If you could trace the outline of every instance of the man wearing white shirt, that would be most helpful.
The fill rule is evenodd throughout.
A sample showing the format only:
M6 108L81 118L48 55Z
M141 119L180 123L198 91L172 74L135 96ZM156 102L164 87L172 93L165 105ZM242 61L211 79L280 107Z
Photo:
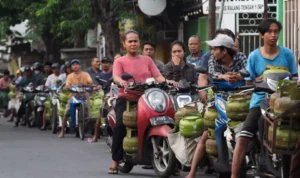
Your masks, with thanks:
M55 64L52 64L51 68L53 73L50 75L49 75L45 84L46 87L49 87L53 85L56 85L57 80L60 80L59 75L59 67L60 67L58 63L53 63ZM43 115L43 126L39 129L43 131L47 130L46 125L46 116L47 110L45 107Z
M52 67L52 72L54 72L50 75L49 75L45 84L46 87L53 86L51 85L56 85L56 81L60 79L59 76L59 65L58 63L54 63L53 65L52 63L51 69Z

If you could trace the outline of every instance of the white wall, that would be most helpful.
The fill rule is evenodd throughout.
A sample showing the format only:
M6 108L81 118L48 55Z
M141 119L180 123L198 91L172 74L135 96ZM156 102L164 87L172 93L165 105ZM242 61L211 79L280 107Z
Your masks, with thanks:
M236 33L236 25L235 27L236 23L235 14L223 14L222 25L221 23L221 28L225 28L229 29L234 33ZM218 18L217 21L218 23Z

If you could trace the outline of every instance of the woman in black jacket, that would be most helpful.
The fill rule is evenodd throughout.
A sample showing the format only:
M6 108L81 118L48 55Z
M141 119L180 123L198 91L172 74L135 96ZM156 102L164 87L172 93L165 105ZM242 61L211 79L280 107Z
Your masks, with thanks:
M185 46L183 42L176 40L171 45L171 61L167 63L164 67L163 73L164 77L168 80L172 80L174 83L179 81L180 80L185 79L189 82L192 83L196 83L197 78L196 77L196 73L194 69L194 65L190 64L186 62L185 53Z

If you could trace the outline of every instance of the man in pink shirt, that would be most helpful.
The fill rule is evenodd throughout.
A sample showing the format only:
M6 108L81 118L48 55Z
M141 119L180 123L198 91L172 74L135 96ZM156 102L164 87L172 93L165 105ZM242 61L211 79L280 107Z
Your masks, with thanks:
M3 72L4 76L0 79L0 92L1 90L0 94L1 104L1 109L4 109L4 113L6 113L7 112L8 100L9 85L11 82L9 71L8 72L7 70Z

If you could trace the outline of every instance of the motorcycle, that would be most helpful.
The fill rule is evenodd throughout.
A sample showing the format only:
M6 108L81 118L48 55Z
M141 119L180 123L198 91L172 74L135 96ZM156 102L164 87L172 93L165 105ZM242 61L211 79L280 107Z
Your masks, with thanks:
M168 86L164 83L158 84L152 79L147 79L145 83L130 82L129 90L125 92L139 92L141 95L137 101L127 101L127 114L133 113L134 122L131 122L131 128L126 128L127 134L123 141L124 156L119 165L119 172L128 173L133 169L134 165L152 165L156 173L160 177L169 177L174 172L176 161L175 155L169 145L168 141L167 134L174 126L174 119L175 109L170 97L164 90ZM122 79L127 81L134 80L133 76L130 74L123 74ZM129 108L136 108L136 111L131 112ZM111 121L111 125L114 129L115 122ZM135 143L131 147L130 143ZM123 124L125 125L123 117Z
M87 97L90 97L86 94L95 91L93 86L85 86L80 84L70 87L69 90L73 95L70 100L70 114L71 118L70 125L72 129L76 128L76 137L79 137L83 141L85 137L85 133L87 129L87 125L92 121L94 121L99 118L92 117L89 109L90 105L87 101Z
M116 118L114 110L115 104L117 97L118 93L118 89L116 88L114 84L112 84L110 89L111 91L105 95L104 99L103 100L103 106L102 104L100 115L101 113L101 118L105 118L103 124L102 122L100 127L103 134L107 136L106 143L109 147L111 150L112 142L113 130L114 124L116 120L115 118ZM96 79L105 83L109 82L112 83L112 78L107 81L99 78L99 76L97 76Z
M215 142L217 146L217 150L216 157L212 156L206 156L203 160L207 159L209 168L211 166L216 173L218 178L230 178L231 174L231 166L232 152L230 152L228 147L226 138L224 135L227 129L229 120L230 120L226 114L227 99L229 95L229 92L233 92L243 90L247 90L252 88L252 86L242 86L245 85L245 81L240 81L233 85L230 84L224 81L218 81L217 79L213 79L213 81L211 85L200 87L197 89L200 91L204 91L210 89L214 90L214 94L210 103L208 106L210 108L216 108L219 117L215 119L215 123L214 134L209 131L209 138L215 138ZM239 71L240 75L244 78L250 75L244 70ZM196 69L202 73L207 73L206 69ZM246 177L246 172L242 177Z
M23 126L25 123L30 128L36 126L36 122L35 115L36 115L34 109L34 100L35 92L36 92L34 87L32 83L31 83L22 89L23 95L23 101L21 102L25 102L25 116L24 114L22 118L23 122Z
M183 108L186 104L191 103L193 102L191 101L196 101L198 98L196 91L197 87L198 89L197 85L192 85L184 79L185 80L180 80L177 87L171 86L170 85L169 94L173 101L175 109L175 111L178 111L179 108Z
M35 93L36 93L34 97L36 114L36 124L37 128L41 128L43 123L43 117L45 108L45 104L48 99L49 95L48 92L50 91L47 89L45 89L44 85L40 85L35 88Z
M300 107L300 102L298 101L291 107L279 115L276 116L270 109L267 100L262 100L260 106L263 117L260 118L259 123L259 130L257 133L255 138L251 140L248 145L246 157L246 163L247 168L240 174L245 174L245 171L249 170L253 171L257 175L261 175L269 177L284 178L288 178L289 176L290 164L291 156L294 150L290 147L293 143L292 138L295 133L295 129L298 130L300 129L299 125L297 125L295 114ZM280 93L280 90L278 90L278 84L280 80L283 81L292 80L290 74L286 73L276 74L270 73L261 81L255 82L251 90L254 92L262 92L272 93L276 92ZM287 148L278 147L277 137L279 137L281 130L288 130L287 137L285 141L285 145L287 145ZM288 118L284 121L281 121L283 118ZM262 170L261 168L262 164L264 166ZM264 173L260 172L264 171ZM293 87L297 88L296 86Z
M114 128L116 120L116 117L114 109L115 105L115 102L117 98L116 96L110 96L106 95L106 96L104 99L104 103L101 109L101 118L105 118L105 122L101 124L100 129L101 127L102 132L104 132L104 135L107 135L106 144L109 146L110 150L112 145L113 129L111 128Z
M51 117L51 129L53 134L56 134L59 128L61 128L63 120L62 116L58 114L61 106L61 103L59 99L59 95L62 90L62 88L64 85L61 80L57 80L57 84L49 87L50 91L51 105L52 110ZM66 133L69 133L70 127L69 119L66 124Z

